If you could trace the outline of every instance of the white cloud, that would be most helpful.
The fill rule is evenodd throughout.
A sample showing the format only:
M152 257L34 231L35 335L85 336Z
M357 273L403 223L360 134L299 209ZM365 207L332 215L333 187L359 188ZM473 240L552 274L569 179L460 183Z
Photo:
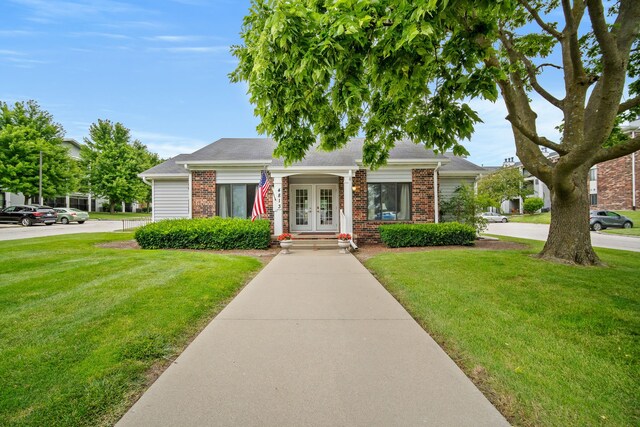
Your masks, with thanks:
M224 45L219 46L199 46L177 47L157 48L153 48L150 50L157 51L162 51L170 53L213 53L228 52L231 47Z
M120 40L125 39L130 39L130 37L126 35L114 33L96 32L73 32L69 34L74 37L99 37L111 39L116 39Z
M145 39L152 41L165 42L176 43L194 41L199 40L203 37L197 36L173 35L157 35L159 36L148 37Z
M12 37L33 36L38 34L38 33L34 31L20 30L0 30L0 37Z
M173 157L179 154L190 153L207 145L211 141L207 141L194 138L184 137L160 133L154 132L138 131L132 130L131 134L134 139L138 139L147 146L150 151L157 153L163 158Z

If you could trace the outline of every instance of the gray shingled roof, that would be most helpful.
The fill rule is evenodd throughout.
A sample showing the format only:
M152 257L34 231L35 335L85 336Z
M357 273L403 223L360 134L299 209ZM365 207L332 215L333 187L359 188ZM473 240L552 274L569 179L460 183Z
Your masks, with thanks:
M185 154L180 154L154 167L143 172L141 175L154 175L158 174L177 175L184 175L186 178L189 174L189 170L185 169L184 165L179 165L174 162L180 160L189 155Z
M272 153L276 147L276 142L268 138L223 138L196 151L191 154L182 154L143 173L142 175L187 173L182 164L178 164L174 162L220 162L272 160L270 166L284 166L283 159L273 157ZM442 166L443 170L468 171L483 172L482 168L461 157L453 156L450 152L445 155L437 154L421 145L406 140L397 142L395 146L390 153L390 160L434 160L447 159L451 162ZM356 161L362 159L362 149L365 138L354 138L342 149L331 152L324 152L313 148L301 162L296 163L292 166L305 166L309 167L322 166L348 167L357 165Z
M443 171L454 171L477 172L479 173L486 172L485 168L477 165L469 161L463 157L453 155L453 153L446 153L446 158L450 159L450 163L443 165L440 170Z

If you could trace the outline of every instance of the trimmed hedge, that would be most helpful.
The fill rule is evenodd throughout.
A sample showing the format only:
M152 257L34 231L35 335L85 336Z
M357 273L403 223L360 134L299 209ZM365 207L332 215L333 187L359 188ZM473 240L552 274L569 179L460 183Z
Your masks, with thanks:
M269 247L271 239L270 224L269 220L257 220L253 222L247 219L215 217L211 218L187 219L177 219L165 220L149 224L137 229L135 233L135 238L139 245L144 249L265 249Z
M473 245L476 237L476 232L475 228L469 225L453 222L449 223L401 224L395 224L383 225L379 227L380 235L382 242L390 247L435 246L460 245L468 246Z

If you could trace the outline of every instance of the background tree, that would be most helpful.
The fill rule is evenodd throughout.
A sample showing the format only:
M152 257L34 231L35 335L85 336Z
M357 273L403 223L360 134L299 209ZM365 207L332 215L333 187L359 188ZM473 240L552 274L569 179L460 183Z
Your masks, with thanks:
M524 178L518 167L506 167L497 170L483 177L478 181L477 190L479 196L484 196L491 202L490 206L499 208L503 201L515 199L520 197L524 198L530 191L525 184Z
M81 158L90 188L92 193L109 199L110 213L115 213L115 205L122 202L131 203L140 195L140 189L143 184L137 175L142 171L144 160L139 160L142 144L138 142L135 148L131 140L130 131L120 123L113 123L108 120L98 120L98 122L91 125L89 129L90 138L84 138L85 145L81 150Z
M153 153L148 150L147 146L138 140L134 140L132 146L134 152L134 156L138 164L139 173L151 168L163 162L157 153ZM151 187L139 179L137 182L135 199L146 204L147 208L149 207L152 201L152 194Z
M76 166L69 156L68 148L63 145L64 130L61 125L54 122L51 114L41 109L35 101L17 102L12 107L0 100L0 189L15 193L22 193L25 197L25 203L39 203L39 173L40 151L43 155L42 182L42 192L43 198L66 194L76 189L77 182L75 178Z
M483 0L417 1L412 2L351 0L338 1L254 0L241 32L245 45L232 48L240 63L231 76L232 81L247 81L250 98L261 121L257 129L279 141L275 153L289 163L301 159L319 137L320 148L327 150L342 148L349 138L364 133L363 161L369 166L383 165L396 141L404 137L441 151L452 149L456 155L466 152L460 141L470 136L479 118L466 102L471 98L498 99L498 88L505 102L516 145L516 152L526 169L546 184L551 193L553 209L549 237L540 256L581 264L600 263L591 246L588 219L588 171L594 164L640 150L640 136L612 145L607 142L620 115L639 107L640 99L636 94L639 54L630 55L632 45L637 49L640 18L640 1L630 0L615 2L608 18L602 1ZM558 109L564 124L561 141L553 141L539 133L531 100L534 94ZM564 82L564 95L558 96L541 86L540 73L550 73ZM558 162L552 162L540 151L543 146L559 153ZM621 103L628 77L636 80L628 87L635 96ZM558 50L561 63L553 65L547 58ZM592 30L579 35L580 27Z

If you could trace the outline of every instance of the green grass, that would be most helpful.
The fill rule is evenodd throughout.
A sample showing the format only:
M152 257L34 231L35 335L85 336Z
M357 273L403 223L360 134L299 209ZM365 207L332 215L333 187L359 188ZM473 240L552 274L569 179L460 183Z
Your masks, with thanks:
M547 213L535 214L515 215L511 215L508 217L510 222L524 223L545 224L550 224L550 212L545 212Z
M139 213L117 212L113 214L106 212L90 212L90 220L112 220L135 219L146 219L151 217L151 213Z
M262 265L256 258L181 251L150 251L99 248L95 244L132 238L131 232L117 235L104 233L78 235L0 242L0 421L0 425L41 426L78 426L112 425L146 386L153 372L164 366L184 348L188 342L228 301Z
M450 250L407 253L381 254L367 261L366 265L413 316L446 350L515 425L575 426L590 425L640 425L640 265L638 253L600 249L597 254L609 265L604 268L575 267L551 263L529 256L541 249L542 243L528 241L532 249L509 251Z

